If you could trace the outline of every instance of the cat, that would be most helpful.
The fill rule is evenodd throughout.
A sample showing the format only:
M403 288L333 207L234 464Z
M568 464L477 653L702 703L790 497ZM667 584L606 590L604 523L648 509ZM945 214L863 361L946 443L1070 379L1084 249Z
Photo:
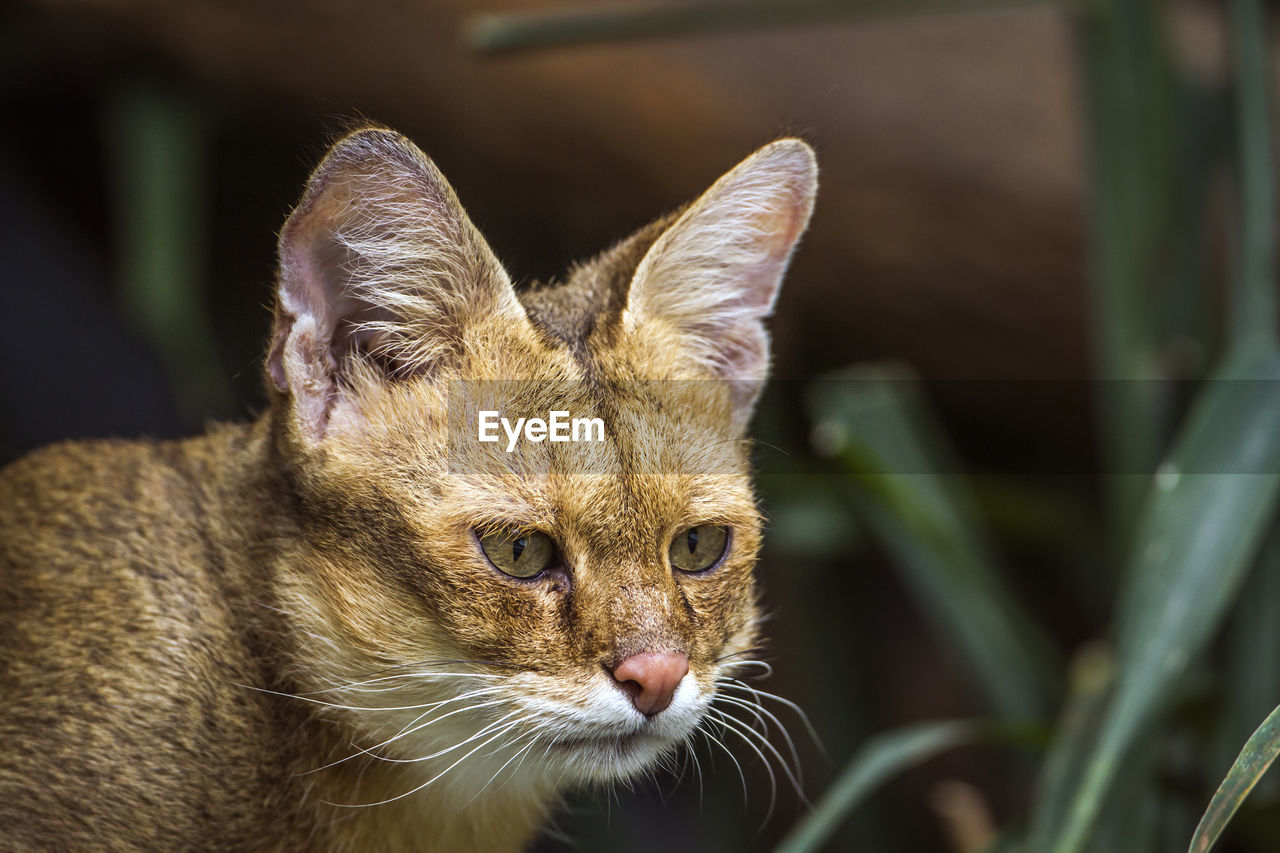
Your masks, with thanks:
M796 138L774 141L731 170L695 201L573 269L563 282L516 289L433 163L406 137L370 126L339 139L317 167L281 232L274 325L264 366L270 402L261 418L179 442L99 441L52 445L0 471L0 847L7 849L517 851L532 842L568 789L630 778L663 761L709 719L747 739L750 735L713 702L752 703L741 681L760 639L758 594L752 576L762 528L751 485L745 430L769 366L765 320L813 206L817 180L813 150ZM530 412L600 423L583 441L542 439ZM510 442L481 439L497 415L527 424Z

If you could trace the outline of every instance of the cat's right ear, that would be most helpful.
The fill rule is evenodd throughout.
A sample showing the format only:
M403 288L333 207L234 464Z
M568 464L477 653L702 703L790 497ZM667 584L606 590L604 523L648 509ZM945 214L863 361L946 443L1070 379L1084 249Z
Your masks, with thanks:
M335 406L344 405L344 374L361 366L374 368L385 382L442 371L461 354L466 318L504 313L524 317L505 271L467 216L448 183L432 163L412 142L388 129L364 129L336 142L311 176L302 199L287 220L279 238L279 268L275 325L266 365L269 383L287 398L297 426L305 438L316 442L326 435Z
M817 186L817 167L813 149L800 139L782 139L764 147L727 173L671 223L647 251L634 273L622 322L629 328L640 329L652 326L674 332L674 346L691 368L728 382L736 425L745 428L769 367L769 339L763 321L772 311L785 270L812 213Z

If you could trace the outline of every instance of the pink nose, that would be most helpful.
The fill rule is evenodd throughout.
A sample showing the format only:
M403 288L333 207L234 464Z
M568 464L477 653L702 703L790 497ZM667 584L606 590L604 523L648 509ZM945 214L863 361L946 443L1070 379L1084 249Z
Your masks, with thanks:
M612 670L614 677L629 694L635 707L645 715L652 716L666 709L670 705L677 687L688 671L688 658L681 652L645 652L630 656Z

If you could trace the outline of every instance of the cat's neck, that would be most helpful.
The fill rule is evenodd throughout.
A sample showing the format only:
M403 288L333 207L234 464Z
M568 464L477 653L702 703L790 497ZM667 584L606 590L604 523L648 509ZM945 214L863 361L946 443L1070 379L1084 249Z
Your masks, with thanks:
M368 849L368 839L377 839L388 850L424 851L453 850L481 853L514 853L525 849L544 826L561 798L550 785L528 785L520 778L486 784L488 780L455 780L441 787L433 783L414 791L444 769L433 763L395 767L377 762L362 766L354 762L350 768L332 768L317 774L311 807L319 825L326 827L332 849ZM362 805L400 797L374 806Z

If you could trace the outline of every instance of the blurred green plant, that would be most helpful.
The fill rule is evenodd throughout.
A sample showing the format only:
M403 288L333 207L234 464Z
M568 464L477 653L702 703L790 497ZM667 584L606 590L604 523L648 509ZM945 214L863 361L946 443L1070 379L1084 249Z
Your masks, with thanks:
M465 22L461 38L474 50L489 53L506 53L521 50L619 40L803 26L841 20L976 11L1040 5L1047 0L916 0L910 3L889 0L708 0L695 3L613 3L524 12L477 15Z
M1030 719L1044 715L1056 700L1061 668L1046 634L1008 593L993 551L982 534L974 499L962 479L932 472L955 470L955 461L906 368L862 366L814 383L810 390L815 442L820 453L835 457L850 475L846 496L888 552L894 556L917 600L940 632L954 640L965 665L975 674L993 708L1009 719Z
M154 350L167 370L171 390L183 418L192 429L201 426L210 413L225 415L234 411L232 390L223 371L207 309L207 283L204 278L208 228L205 220L207 201L203 178L206 174L205 123L194 101L159 84L134 80L119 86L104 111L104 129L114 179L115 241L119 257L119 296L122 314Z
M997 849L1063 853L1183 849L1198 809L1160 778L1167 751L1193 733L1191 762L1206 790L1263 711L1280 700L1276 663L1280 654L1280 537L1272 536L1280 493L1280 353L1276 337L1274 155L1268 111L1267 33L1259 0L1235 0L1231 5L1238 247L1224 350L1179 423L1162 348L1188 334L1210 349L1217 335L1196 321L1210 301L1202 264L1209 223L1204 208L1221 149L1203 131L1218 99L1181 76L1167 41L1167 7L1149 0L1101 0L1081 7L1076 19L1093 167L1093 273L1102 437L1112 522L1103 551L1124 565L1112 615L1112 640L1077 661L1052 743L1039 766L1027 824L1002 833ZM816 383L810 400L817 448L842 467L853 507L899 566L940 637L960 651L1000 720L1042 719L1061 679L1050 645L1027 610L1009 593L961 479L941 476L955 466L934 436L937 427L908 382L863 368L834 383ZM974 723L937 722L871 738L779 850L792 853L818 849L848 812L893 773L967 739ZM1202 818L1190 850L1208 851L1280 750L1279 708L1247 742ZM1188 711L1188 671L1207 672L1206 702ZM1275 850L1280 837L1273 830L1260 841ZM1221 655L1212 643L1229 624Z

